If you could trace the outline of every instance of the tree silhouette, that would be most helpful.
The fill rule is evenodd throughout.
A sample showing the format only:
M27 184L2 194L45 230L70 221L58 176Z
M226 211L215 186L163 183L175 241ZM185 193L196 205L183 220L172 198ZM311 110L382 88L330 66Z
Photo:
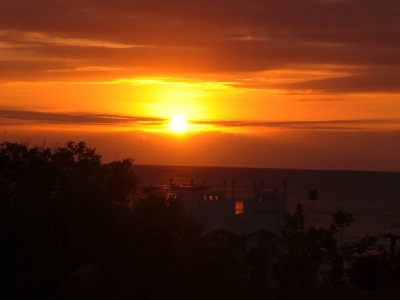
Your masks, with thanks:
M332 227L333 230L340 230L341 234L343 235L344 228L349 227L352 222L353 222L353 215L350 213L344 212L344 211L340 209L336 209L338 210L334 213L332 215L333 222Z
M313 295L313 289L321 280L321 266L331 266L322 279L329 285L342 284L346 274L354 285L364 288L378 288L399 279L399 263L375 245L376 240L369 238L355 244L338 245L337 236L354 221L351 214L338 209L332 216L333 224L327 229L308 226L302 206L298 205L294 213L286 215L286 227L279 236L264 230L239 235L224 229L203 233L201 225L184 211L180 201L174 194L159 188L151 187L139 190L132 159L103 163L100 156L83 142L71 143L53 149L6 142L0 145L0 241L0 291L5 299L182 299L193 298L202 299L228 297L232 299L258 299L270 297L269 290L274 289L281 299L310 299ZM345 264L350 266L348 270L343 269Z
M126 205L130 196L135 189L137 180L133 175L132 161L128 160L106 164L101 164L101 156L96 154L94 149L88 148L84 142L76 143L71 142L54 150L42 147L29 148L26 144L4 143L0 145L0 180L1 234L6 246L1 249L3 257L9 258L2 269L2 277L7 283L9 297L25 293L26 299L36 294L42 295L50 292L58 282L72 271L90 261L99 261L110 253L119 234L114 234L119 225L115 215L120 213L122 205Z

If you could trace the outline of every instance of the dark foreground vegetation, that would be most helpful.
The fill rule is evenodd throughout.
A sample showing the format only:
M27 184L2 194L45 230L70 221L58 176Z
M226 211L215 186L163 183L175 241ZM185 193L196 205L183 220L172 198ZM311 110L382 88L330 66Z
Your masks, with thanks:
M43 147L28 147L22 144L2 143L0 150L0 299L262 299L347 299L366 299L367 291L378 298L377 292L384 293L384 299L397 299L399 287L399 262L397 257L376 245L376 238L368 237L356 244L338 244L338 238L352 221L352 215L339 210L333 214L332 224L328 229L306 226L305 216L300 205L292 215L288 215L286 229L279 235L260 230L244 236L221 230L204 234L200 225L182 211L179 200L154 187L139 191L131 159L103 164L100 156L82 142L68 144L53 150ZM310 198L317 198L316 190L310 193Z

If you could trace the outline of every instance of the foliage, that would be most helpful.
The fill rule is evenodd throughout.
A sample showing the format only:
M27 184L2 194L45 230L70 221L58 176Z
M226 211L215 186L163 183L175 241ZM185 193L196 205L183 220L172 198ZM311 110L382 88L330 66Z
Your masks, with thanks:
M353 285L359 288L369 290L377 289L391 285L399 286L400 280L400 267L398 257L390 256L378 242L378 237L367 236L359 242L353 244L345 243L339 243L337 234L343 235L344 229L350 226L353 221L353 215L338 208L332 215L332 224L326 229L312 226L306 227L305 216L301 205L298 205L294 213L286 216L287 226L283 232L286 254L281 259L277 276L281 289L281 297L285 299L309 299L313 297L313 291L316 286L321 284L330 286L347 285Z
M97 261L107 256L112 250L112 246L117 237L114 232L119 225L116 216L122 210L116 204L124 206L128 205L129 197L135 189L137 180L133 175L132 160L126 160L109 164L102 164L100 155L96 154L94 149L88 148L84 142L76 143L70 142L63 147L59 147L53 150L42 147L29 147L23 144L3 143L0 147L0 188L1 226L0 233L5 246L1 248L2 266L2 280L8 288L9 297L23 293L27 296L50 293L56 282L74 269L89 261Z
M332 216L332 225L326 229L308 225L302 206L298 205L294 213L286 215L286 227L280 235L263 230L240 236L227 230L203 233L200 225L183 210L180 199L162 189L149 187L139 191L131 158L104 164L100 156L83 142L77 143L70 142L54 149L5 142L0 145L0 237L2 244L0 251L0 292L6 299L74 299L170 299L205 298L258 299L272 296L271 290L282 299L311 299L315 285L343 285L349 283L365 289L376 289L399 281L399 262L378 246L376 238L368 237L356 244L339 244L338 237L353 221L353 215L338 209ZM315 188L310 193L310 199L318 199L318 192Z
M338 208L336 212L332 214L333 224L331 225L331 229L334 230L335 230L339 229L341 233L342 235L343 233L344 228L351 226L350 225L353 221L353 215L350 213L344 212L343 210L339 209Z
M279 260L276 278L282 288L283 296L288 298L303 295L306 299L310 296L319 276L320 267L331 260L337 248L337 241L332 230L305 226L305 215L302 207L299 203L293 215L287 213L286 220L287 225L283 232L284 244L286 248L286 254Z
M148 298L152 299L185 298L196 290L200 299L212 295L229 296L234 299L243 298L253 290L242 278L242 270L232 273L228 263L218 264L218 258L226 256L213 246L210 237L203 236L201 226L184 213L178 198L159 189L153 188L138 190L131 159L104 164L98 154L83 143L71 143L52 149L41 147L29 147L23 144L3 143L0 147L0 202L1 206L0 237L4 245L0 250L0 291L8 299L79 298L102 299Z
M400 284L400 260L394 255L387 253L384 247L378 244L378 238L376 237L367 235L359 242L345 246L344 254L351 266L348 273L350 283L365 290L376 290L387 286Z

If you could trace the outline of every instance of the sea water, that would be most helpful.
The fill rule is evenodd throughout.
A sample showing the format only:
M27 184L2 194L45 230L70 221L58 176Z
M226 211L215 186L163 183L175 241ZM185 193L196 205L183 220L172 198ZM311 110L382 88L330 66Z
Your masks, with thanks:
M204 185L221 188L225 185L228 192L234 184L234 189L252 188L256 184L266 190L282 189L286 185L288 208L288 212L293 212L299 202L303 206L307 217L307 221L311 226L326 227L332 222L332 213L339 209L352 213L354 220L350 227L345 230L344 239L354 241L358 240L368 234L378 236L388 232L399 232L400 229L395 226L400 224L400 172L342 171L282 169L252 168L205 167L137 165L135 165L135 172L142 185L166 185L172 183L184 185ZM314 189L318 189L318 200L311 200L309 192Z

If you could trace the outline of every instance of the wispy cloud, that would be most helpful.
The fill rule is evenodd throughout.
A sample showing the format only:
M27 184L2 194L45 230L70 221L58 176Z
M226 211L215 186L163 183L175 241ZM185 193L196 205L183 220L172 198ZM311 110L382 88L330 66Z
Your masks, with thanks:
M318 79L301 82L285 84L285 88L291 90L310 90L310 89L327 93L342 93L367 92L400 93L400 69L398 66L394 67L389 66L384 68L380 67L373 68L369 68L361 74L322 79Z
M229 0L177 1L87 0L54 1L50 0L34 1L15 0L0 2L0 80L33 80L40 77L49 80L70 80L74 77L89 80L95 74L104 78L114 79L150 75L194 74L199 78L205 74L247 73L288 68L300 71L309 66L328 69L340 66L349 74L336 79L301 80L295 84L265 85L247 83L248 88L279 88L285 90L299 90L339 92L365 92L378 91L399 92L398 72L400 64L400 42L398 29L400 25L400 2L396 0L348 0L344 1L308 0ZM363 69L364 75L354 71L355 67ZM117 68L118 72L110 73L110 68ZM93 70L84 75L80 70Z
M72 125L132 125L139 124L144 126L147 125L159 125L165 123L166 120L161 118L144 117L140 117L108 114L62 113L44 112L24 110L0 109L0 118L5 122L11 122L8 124L35 123L49 124Z
M400 119L390 119L392 120L384 119L355 119L353 120L322 120L300 121L259 121L261 122L248 121L195 121L196 124L211 125L229 127L246 127L269 128L294 129L321 130L350 130L374 127L377 125L388 125L397 124L400 131Z
M51 124L76 126L85 125L108 126L131 126L138 125L142 129L146 130L147 127L164 125L170 120L163 118L158 118L138 116L132 116L108 114L72 113L62 113L44 112L24 110L0 109L0 124L8 126L34 123L35 124ZM219 128L223 127L232 129L259 128L291 129L306 130L349 130L375 128L378 126L391 126L396 125L400 131L400 119L357 119L349 120L317 120L305 121L301 120L297 121L251 121L229 120L189 120L193 125L202 126L213 126ZM206 127L210 130L219 130L214 128Z

